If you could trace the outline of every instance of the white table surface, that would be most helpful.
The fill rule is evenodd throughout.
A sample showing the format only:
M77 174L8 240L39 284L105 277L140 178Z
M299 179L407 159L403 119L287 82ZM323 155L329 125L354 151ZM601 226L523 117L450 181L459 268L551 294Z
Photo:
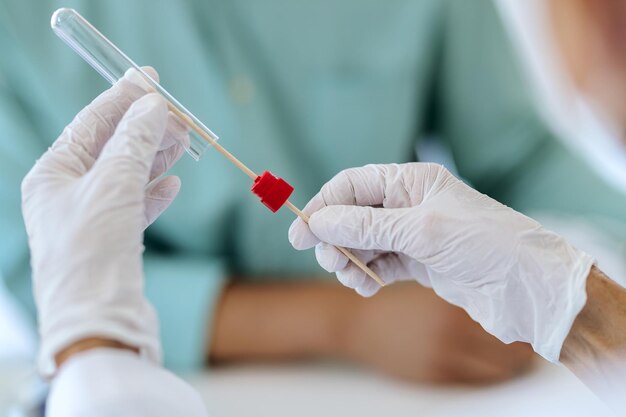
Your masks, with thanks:
M212 417L283 417L356 416L365 417L395 416L399 417L432 416L595 416L604 415L606 409L592 393L564 368L544 363L528 375L500 385L480 388L456 387L433 387L404 383L360 370L345 368L330 364L243 366L220 368L186 377L198 390L206 402Z

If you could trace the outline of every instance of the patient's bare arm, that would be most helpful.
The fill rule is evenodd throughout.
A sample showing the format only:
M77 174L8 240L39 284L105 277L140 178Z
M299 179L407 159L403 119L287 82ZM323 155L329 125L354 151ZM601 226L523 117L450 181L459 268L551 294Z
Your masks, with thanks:
M212 336L208 354L212 362L217 363L241 361L276 361L325 356L331 355L345 325L342 321L348 320L349 312L354 301L354 297L346 291L338 291L337 285L317 282L267 283L245 283L237 282L228 286L223 293L214 319Z
M276 361L324 358L344 360L377 370L389 375L416 381L447 383L467 383L492 382L511 377L528 368L534 355L527 344L506 345L487 333L462 310L440 299L432 290L413 284L398 284L384 289L375 297L366 299L337 284L316 281L290 283L234 284L228 287L222 297L215 319L209 356L214 363L263 360Z
M584 382L597 392L602 390L615 383L622 383L626 388L626 380L623 373L626 369L626 289L609 279L600 269L593 267L587 281L587 303L576 319L562 349L560 360Z

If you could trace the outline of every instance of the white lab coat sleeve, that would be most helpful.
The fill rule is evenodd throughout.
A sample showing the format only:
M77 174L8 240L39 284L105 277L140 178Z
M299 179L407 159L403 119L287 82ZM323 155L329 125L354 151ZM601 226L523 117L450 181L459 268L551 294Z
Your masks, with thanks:
M47 417L140 417L145 416L156 417L165 416L207 417L208 413L200 396L193 388L177 376L153 363L131 352L118 349L104 348L87 351L77 355L64 364L53 381L47 405Z

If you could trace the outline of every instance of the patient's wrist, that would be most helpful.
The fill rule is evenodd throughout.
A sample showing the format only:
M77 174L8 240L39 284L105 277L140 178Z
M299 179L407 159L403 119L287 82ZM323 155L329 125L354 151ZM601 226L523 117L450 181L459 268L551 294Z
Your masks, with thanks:
M56 363L59 368L68 360L73 356L82 352L89 350L106 347L107 348L112 348L133 351L131 352L139 353L139 349L114 340L98 337L92 337L86 338L73 343L56 354L55 359Z
M590 272L586 285L587 295L586 305L577 317L563 346L560 361L577 374L595 372L613 362L617 361L624 362L626 351L626 290L610 279L599 269L594 266Z
M328 283L318 279L291 283L279 282L259 284L237 282L230 285L224 290L215 314L208 356L215 363L248 360L282 360L341 356L342 346L352 314L351 301L360 298L348 290L334 283Z

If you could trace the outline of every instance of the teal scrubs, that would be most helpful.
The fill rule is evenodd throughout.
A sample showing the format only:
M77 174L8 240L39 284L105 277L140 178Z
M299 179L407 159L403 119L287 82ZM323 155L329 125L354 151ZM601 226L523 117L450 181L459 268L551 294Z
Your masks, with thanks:
M32 313L27 242L20 214L20 180L76 113L108 85L50 31L49 18L57 7L74 7L141 65L152 65L159 71L162 84L220 136L222 144L258 173L268 169L295 185L294 203L302 207L330 177L344 168L367 164L415 161L415 146L426 137L434 137L451 150L460 175L479 190L519 210L545 210L611 220L613 225L626 225L626 197L600 180L584 162L566 150L539 119L507 35L493 4L487 0L320 0L316 1L264 0L99 1L1 0L0 9L0 268L9 289ZM291 248L285 235L294 215L284 209L273 215L250 194L251 180L211 149L199 163L186 156L172 171L183 179L182 191L169 210L147 231L145 262L148 294L160 314L166 362L170 367L189 369L203 364L215 309L225 283L234 275L251 280L299 280L316 276L329 279L317 265L311 252L298 253ZM626 236L623 228L610 228L619 239Z

